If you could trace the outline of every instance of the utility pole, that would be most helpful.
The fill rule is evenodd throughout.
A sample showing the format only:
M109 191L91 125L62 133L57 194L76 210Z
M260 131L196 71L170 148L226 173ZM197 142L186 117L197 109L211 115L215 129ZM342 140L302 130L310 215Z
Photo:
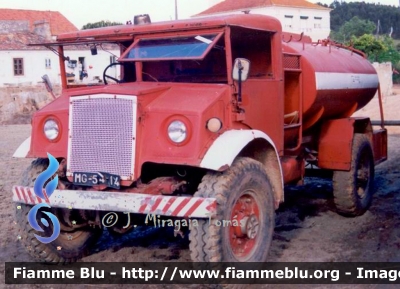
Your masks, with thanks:
M376 35L378 36L380 31L380 21L378 18L377 27L377 31Z
M175 0L175 20L178 20L178 9L177 0Z

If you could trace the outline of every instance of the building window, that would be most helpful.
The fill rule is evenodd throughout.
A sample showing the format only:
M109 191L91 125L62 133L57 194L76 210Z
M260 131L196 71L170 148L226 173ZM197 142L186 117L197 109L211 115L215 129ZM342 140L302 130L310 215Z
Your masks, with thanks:
M15 76L24 75L23 64L23 58L14 58L13 61L14 74Z
M47 58L45 60L45 68L50 69L51 67L51 59Z
M115 56L110 56L110 64L115 63L117 61L117 57Z
M300 22L300 27L301 31L306 33L311 31L312 30L308 28L308 23L307 19L308 17L306 18L301 18L302 17L301 15L301 17Z
M70 68L74 69L77 65L77 60L69 60L67 66Z
M314 24L314 28L321 29L322 27L321 23L322 17L314 17L314 22L315 20Z
M292 28L293 26L293 15L285 15L284 23L284 27L287 28Z

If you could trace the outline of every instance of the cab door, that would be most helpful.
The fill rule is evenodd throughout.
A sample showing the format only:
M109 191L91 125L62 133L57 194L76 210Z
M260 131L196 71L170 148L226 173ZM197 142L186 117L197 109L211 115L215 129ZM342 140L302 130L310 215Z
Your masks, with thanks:
M232 62L237 58L247 58L250 62L250 68L247 80L242 83L242 103L240 106L245 110L245 118L242 122L253 129L262 131L271 137L274 142L278 152L283 153L283 128L284 110L282 60L281 39L281 34L276 32L256 30L239 27L231 27ZM234 85L237 86L237 81Z

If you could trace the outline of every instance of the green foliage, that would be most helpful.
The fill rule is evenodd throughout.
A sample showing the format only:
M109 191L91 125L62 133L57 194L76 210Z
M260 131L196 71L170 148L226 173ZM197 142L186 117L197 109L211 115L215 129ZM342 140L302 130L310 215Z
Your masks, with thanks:
M397 48L395 42L390 37L386 36L377 38L373 35L369 34L365 34L360 37L353 36L352 41L352 45L357 49L362 51L367 54L368 58L370 61L382 63L383 62L391 62L395 69L400 71L400 53Z
M355 48L362 51L367 54L368 58L372 61L377 61L379 56L384 53L388 50L388 48L384 43L383 41L376 38L373 35L369 34L364 34L363 36L357 37L353 36L352 38L352 42L354 47Z
M82 29L83 30L87 29L98 28L110 26L122 25L123 23L118 22L114 22L106 21L103 20L98 22L93 23L89 23L83 26Z
M359 18L360 17L355 16L350 20L346 22L341 26L337 32L332 32L331 38L338 42L344 43L349 41L352 37L359 37L365 34L372 34L376 29L376 25L372 22L368 20L364 20Z
M331 18L331 38L336 41L351 45L367 54L370 61L385 62L391 62L395 71L400 71L400 42L395 40L400 38L400 9L394 6L383 5L377 0L378 4L361 2L349 2L334 0L329 6L332 10L330 14ZM400 83L400 74L394 73L393 78L393 82ZM374 30L370 23L374 24ZM379 24L379 27L375 27ZM371 35L376 34L377 36Z
M393 39L389 37L385 36L382 41L387 48L387 49L378 55L377 60L379 62L392 62L393 66L394 66L399 63L400 59L400 54Z
M400 75L398 72L400 71L400 53L397 47L397 46L392 38L385 36L382 42L386 45L387 49L387 50L379 54L378 53L377 62L383 63L381 62L391 62L393 68L397 73L393 73L393 82L396 83L400 83Z
M322 2L317 2L316 4L323 7L328 8L330 7L326 4L320 3Z
M393 32L392 37L400 40L400 11L397 7L388 5L383 5L378 2L378 3L353 2L338 1L336 0L329 5L329 8L333 9L330 14L331 18L331 29L337 33L342 25L344 23L351 20L355 15L360 19L372 21L376 26L379 20L380 24L379 33L381 35L388 35L393 27Z

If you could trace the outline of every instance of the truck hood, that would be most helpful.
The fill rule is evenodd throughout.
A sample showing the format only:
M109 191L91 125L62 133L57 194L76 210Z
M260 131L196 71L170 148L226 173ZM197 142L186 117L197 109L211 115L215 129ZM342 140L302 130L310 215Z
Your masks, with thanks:
M198 84L200 85L187 86L177 85L171 86L166 90L162 92L147 105L146 110L150 113L159 113L166 112L187 115L198 115L206 110L215 103L228 88L226 85L220 85Z
M48 152L57 157L67 158L68 144L69 108L70 102L75 96L104 95L123 95L137 97L137 111L136 118L137 122L136 161L135 176L140 175L140 170L144 162L196 165L200 162L199 156L203 153L208 143L218 135L209 131L205 127L207 120L217 117L224 123L228 123L230 108L230 86L223 84L198 84L176 83L129 83L131 84L90 87L84 90L80 89L72 89L64 91L63 95L36 113L32 122L32 126L36 133L32 135L29 157L46 157ZM189 136L186 143L178 145L174 143L168 138L167 129L171 122L179 119L187 125ZM49 142L42 133L44 121L49 118L55 118L60 124L60 139L55 142Z
M65 97L65 94L41 109L39 114L45 114L49 112L63 111L68 109L70 97L96 94L132 95L137 97L142 109L145 108L147 112L173 112L182 114L198 114L205 110L222 96L221 95L229 89L228 85L223 84L149 83L149 82L89 87L83 91L82 89L71 89L65 92L69 97Z

